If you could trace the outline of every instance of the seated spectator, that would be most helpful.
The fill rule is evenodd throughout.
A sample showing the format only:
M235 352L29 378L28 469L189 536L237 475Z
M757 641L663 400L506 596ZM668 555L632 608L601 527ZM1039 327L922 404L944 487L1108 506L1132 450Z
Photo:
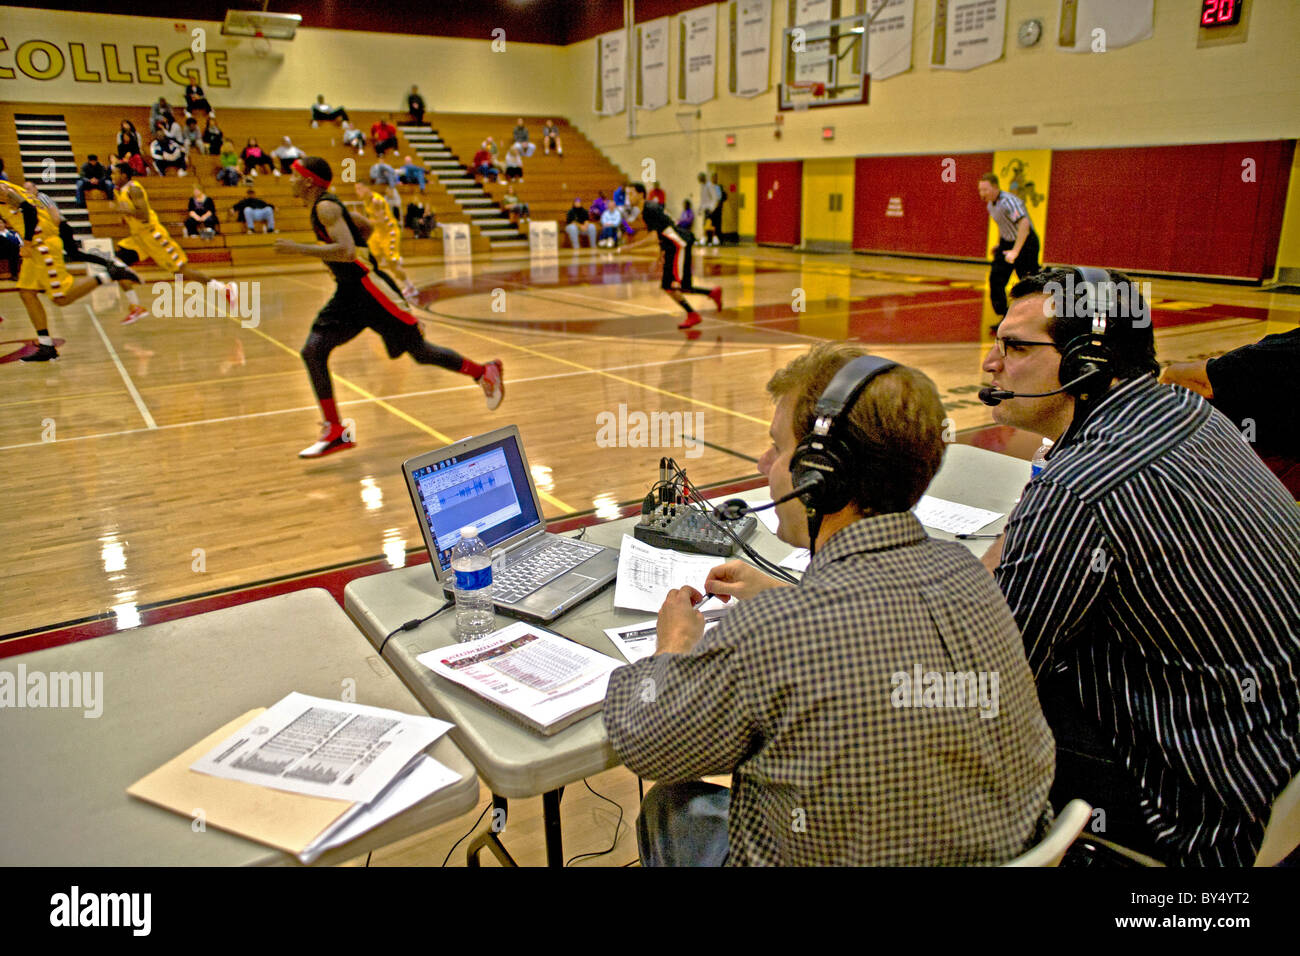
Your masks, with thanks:
M229 186L238 185L242 178L239 167L240 162L239 154L235 152L233 145L230 141L225 141L222 145L219 160L220 165L215 176L221 184Z
M417 125L423 124L424 120L425 107L425 103L418 91L418 87L413 85L407 99L408 112L409 112L412 122Z
M152 105L150 113L150 130L156 130L161 124L168 133L176 122L175 115L164 97L160 97L158 101Z
M196 121L193 117L188 117L185 126L181 132L181 143L185 150L189 168L194 169L194 156L202 152L202 143L201 134Z
M205 97L203 89L198 85L198 74L191 72L188 76L189 82L184 91L185 107L186 111L192 114L196 112L211 114L211 107Z
M205 194L200 186L196 186L188 203L185 227L188 236L201 236L207 240L219 233L219 221L213 200Z
M521 201L515 191L513 185L507 185L505 192L502 197L501 202L502 208L508 215L512 224L517 225L522 221L527 221L529 217L529 209L528 204Z
M373 148L377 158L382 157L386 151L394 151L398 148L397 129L385 119L381 119L372 125L370 132L370 136Z
M1161 372L1160 382L1180 386L1203 396L1229 418L1294 498L1300 499L1300 429L1293 423L1300 377L1300 328L1267 336L1258 342L1207 360L1171 364Z
M683 200L683 208L676 225L679 232L688 233L692 232L694 219L694 215L690 198Z
M390 165L381 160L370 166L369 179L371 185L396 186L399 181L397 171Z
M553 148L558 155L563 156L562 145L558 127L554 120L548 120L544 126L543 135L543 139L545 154L549 155Z
M494 162L496 161L499 154L498 146L495 142L493 137L489 136L485 138L482 144L482 148L488 151Z
M824 342L775 374L766 387L777 403L770 430L772 442L758 463L777 505L779 539L813 553L800 583L789 587L742 561L729 561L710 570L702 590L739 602L711 631L691 604L704 596L691 586L670 591L658 614L656 655L616 669L610 677L602 717L613 750L634 774L659 781L643 800L637 831L643 865L994 865L1009 861L1038 840L1051 818L1052 738L1037 700L1018 631L993 582L966 548L930 537L912 512L943 460L945 411L932 381L912 368L876 365L860 346ZM795 447L811 436L818 398L840 388L844 409L830 425L838 458L849 466L793 500ZM699 776L731 773L731 789L702 783ZM933 698L935 680L948 686L948 700Z
M598 191L597 197L593 202L590 210L593 220L598 220L609 204L608 200L604 196L603 191Z
M364 149L366 141L364 132L357 128L352 126L349 121L343 121L342 126L342 138L345 146L356 149L358 155L364 155Z
M618 207L611 205L605 209L600 218L601 228L599 245L610 248L617 247L620 227L624 224L624 216Z
M317 96L316 102L311 106L312 119L311 124L314 129L321 122L346 121L350 118L343 107L334 108L326 103L323 94Z
M595 247L597 243L596 225L589 221L590 217L580 198L575 198L572 207L567 211L565 228L572 248L576 249L580 248L579 234L586 234L589 246Z
M272 233L276 231L273 205L256 196L254 188L247 188L246 197L232 206L232 218L237 219L241 218L245 225L247 234L255 231L255 224L259 222L264 223L264 233Z
M1257 855L1273 801L1300 769L1300 691L1295 664L1300 655L1300 508L1243 440L1237 426L1195 393L1158 384L1152 324L1135 282L1113 270L1104 278L1057 268L1018 281L983 366L998 390L1015 393L1066 392L1044 398L1005 398L991 412L995 421L1055 440L1044 469L1028 483L1007 522L1005 534L985 556L1021 629L1030 665L1058 749L1054 802L1077 797L1106 810L1106 838L1174 865L1250 866Z
M430 211L426 211L423 202L411 202L407 206L403 222L404 226L412 231L416 238L425 239L430 238L433 230L436 226L436 216Z
M519 148L523 156L531 157L535 151L535 145L529 141L529 132L521 116L517 120L517 124L513 131L513 141Z
M659 181L655 181L652 188L647 195L647 202L655 202L662 206L666 206L666 195L660 185Z
M113 187L109 170L99 162L96 154L90 154L87 161L81 168L76 190L76 201L78 206L85 207L85 191L90 190L98 190L108 199L113 199Z
M473 170L476 175L494 182L497 180L499 172L491 153L482 145L473 158Z
M218 124L214 114L210 113L205 120L202 136L205 147L205 152L210 155L216 155L220 153L224 136Z
M141 144L135 128L132 122L124 119L121 124L116 140L116 155L119 160L126 160L132 155L139 155L141 151Z
M512 144L504 159L505 175L508 182L523 182L523 154L518 142Z
M399 171L399 182L418 185L421 193L425 192L426 182L424 169L414 163L411 156L405 156L404 164Z
M185 176L187 163L183 145L170 137L160 128L155 132L153 141L150 146L150 153L155 167L160 175L165 176L168 169L176 169L179 176Z
M249 138L244 149L239 156L243 162L245 174L256 177L259 169L276 172L274 162L270 156L258 145L256 138Z
M294 145L289 136L285 136L281 145L272 151L272 155L280 164L280 172L287 174L291 172L292 163L306 155L304 151Z
M639 205L628 201L628 195L631 190L621 186L616 196L621 194L621 198L617 199L615 204L623 214L623 221L622 228L629 237L635 234L635 230L632 225L640 216L641 210Z

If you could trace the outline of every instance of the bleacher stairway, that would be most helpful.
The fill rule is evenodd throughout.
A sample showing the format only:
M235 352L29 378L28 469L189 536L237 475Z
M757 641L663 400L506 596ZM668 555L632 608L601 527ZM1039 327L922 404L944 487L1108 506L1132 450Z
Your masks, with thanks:
M88 236L92 233L87 209L76 204L76 186L79 174L64 116L59 114L16 113L14 118L23 176L30 181L38 184L38 188L57 203L62 214L78 236Z

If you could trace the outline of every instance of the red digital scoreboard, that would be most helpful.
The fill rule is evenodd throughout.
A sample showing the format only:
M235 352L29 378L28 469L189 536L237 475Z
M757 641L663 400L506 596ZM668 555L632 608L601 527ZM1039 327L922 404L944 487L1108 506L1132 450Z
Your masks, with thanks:
M1206 28L1235 25L1240 21L1242 10L1245 0L1203 0L1200 18L1200 26Z

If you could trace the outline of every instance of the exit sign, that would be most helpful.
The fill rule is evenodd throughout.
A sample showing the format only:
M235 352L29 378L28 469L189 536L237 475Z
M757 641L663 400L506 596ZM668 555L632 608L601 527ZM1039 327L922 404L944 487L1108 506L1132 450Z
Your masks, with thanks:
M826 126L822 128L822 140L834 140L834 127L830 126Z

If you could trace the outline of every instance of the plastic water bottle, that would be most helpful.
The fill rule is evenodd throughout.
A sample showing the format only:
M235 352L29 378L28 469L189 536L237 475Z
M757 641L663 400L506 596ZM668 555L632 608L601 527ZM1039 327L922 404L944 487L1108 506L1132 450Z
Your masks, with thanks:
M461 529L459 541L452 551L451 564L455 580L454 588L456 609L457 639L467 641L486 635L493 630L494 622L492 562L486 547L479 537L475 527L469 526Z
M1034 454L1031 460L1031 480L1039 475L1046 466L1047 462L1047 456L1051 449L1054 443L1051 439L1044 438L1039 447Z

